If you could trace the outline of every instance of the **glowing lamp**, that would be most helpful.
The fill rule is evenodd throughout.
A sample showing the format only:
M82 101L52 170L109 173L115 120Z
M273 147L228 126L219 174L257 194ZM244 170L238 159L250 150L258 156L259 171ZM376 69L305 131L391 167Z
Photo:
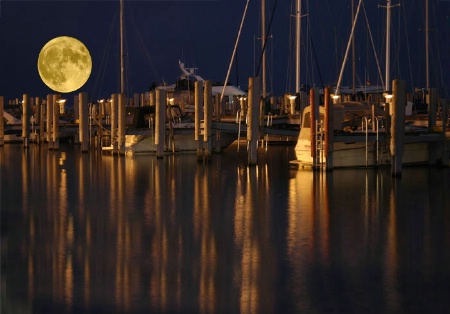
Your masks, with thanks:
M61 99L57 100L57 102L59 105L60 110L60 114L64 114L65 112L65 105L66 99Z

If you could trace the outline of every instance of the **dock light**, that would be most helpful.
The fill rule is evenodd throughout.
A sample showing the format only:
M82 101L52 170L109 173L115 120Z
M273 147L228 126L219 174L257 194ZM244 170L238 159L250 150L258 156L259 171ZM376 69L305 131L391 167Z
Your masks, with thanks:
M295 100L297 96L295 95L291 95L289 96L288 96L290 103L290 114L294 115L295 113Z
M168 100L170 105L173 105L174 103L174 98L173 97L171 98L166 99Z
M388 92L384 92L386 93L383 93L384 98L389 99L390 99L394 96L390 93Z
M245 102L247 98L245 96L241 96L238 98L240 102L241 117L244 117L245 115L246 110L245 109Z
M59 105L60 110L59 111L60 114L64 114L65 112L65 105L66 99L60 99L58 100L57 101L57 102Z
M340 98L340 95L338 94L331 94L331 97L336 100Z

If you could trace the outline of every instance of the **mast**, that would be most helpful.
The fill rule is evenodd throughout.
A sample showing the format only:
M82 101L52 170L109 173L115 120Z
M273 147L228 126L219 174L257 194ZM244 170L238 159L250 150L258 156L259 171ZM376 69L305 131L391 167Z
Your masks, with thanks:
M124 0L120 0L120 91L122 94L125 93L125 80L124 75L125 77L124 60L124 44L123 40L124 18Z
M387 0L386 11L387 9L386 22L386 58L385 79L385 85L386 83L385 91L390 94L390 31L391 13L391 9L390 0Z
M353 33L352 40L352 94L355 94L356 92L356 67L355 54L356 56L355 47L355 37ZM355 17L354 8L354 0L351 0L352 19L352 23Z
M426 0L425 3L425 29L425 38L426 58L426 92L429 93L429 87L430 89L429 80L429 10L429 5L428 0Z
M266 14L265 9L265 0L261 0L261 12L262 26L261 24L262 32L261 36L262 38L262 96L264 100L266 97L266 56L265 51L266 31L265 18Z
M300 48L301 20L301 0L297 0L296 7L296 94L300 93L301 86L300 69L301 64L300 63L300 56L301 52Z

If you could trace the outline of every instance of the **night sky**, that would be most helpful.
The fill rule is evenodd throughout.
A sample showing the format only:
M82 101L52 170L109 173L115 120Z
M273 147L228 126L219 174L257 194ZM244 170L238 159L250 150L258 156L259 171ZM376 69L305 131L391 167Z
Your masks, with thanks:
M247 0L174 1L164 0L126 1L125 5L127 65L127 94L146 92L152 82L173 84L179 75L178 60L184 61L187 67L197 67L199 76L217 82L224 82L244 9ZM52 38L60 36L72 36L83 42L91 53L94 68L88 81L79 91L87 92L92 100L108 97L119 90L119 1L40 1L2 0L0 4L0 92L6 99L19 98L24 92L36 97L53 93L41 80L37 68L37 58L42 47ZM301 75L303 84L322 86L337 82L351 27L351 0L303 0L303 14L309 14L302 19L302 54ZM425 87L425 25L424 0L406 0L392 10L391 79L400 78L407 81L409 91L414 87ZM266 0L266 24L268 28L273 13L271 35L267 47L267 90L278 96L295 90L294 50L294 0ZM449 97L450 73L450 1L430 0L430 84L441 89L442 97ZM261 48L261 35L260 0L250 0L235 64L228 81L246 88L248 77L253 76L258 66ZM356 70L359 82L363 83L368 78L374 84L380 83L374 55L368 34L364 12L360 12L356 36ZM364 0L364 4L384 80L386 9L378 7L387 1ZM351 85L351 63L347 62L342 85Z

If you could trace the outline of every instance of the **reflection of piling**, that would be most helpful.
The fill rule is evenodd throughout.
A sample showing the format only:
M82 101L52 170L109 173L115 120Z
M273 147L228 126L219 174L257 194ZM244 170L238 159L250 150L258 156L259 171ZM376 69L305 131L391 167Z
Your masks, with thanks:
M325 109L324 126L324 143L325 147L324 151L326 160L326 170L330 172L333 168L333 146L334 140L333 142L334 126L333 105L330 98L330 93L329 88L324 88L324 105Z
M392 85L393 87L393 95L391 107L392 118L391 119L391 133L390 142L391 164L391 172L392 176L400 176L402 171L402 158L403 154L404 134L405 106L406 108L406 82L403 80L394 80Z
M79 94L79 135L80 133L79 138L81 145L81 151L83 152L87 152L89 144L88 139L89 141L88 134L88 97L87 93L83 92Z
M164 148L165 131L166 111L166 91L162 89L156 89L156 101L155 114L156 118L155 125L155 134L156 156L158 158L163 158Z
M249 77L248 102L248 115L247 138L248 143L249 141L248 156L248 165L257 165L257 143L259 136L259 126L260 104L260 86L258 77Z
M110 117L110 133L112 150L112 154L114 155L118 153L117 134L117 121L118 99L118 95L116 94L112 94L111 98Z
M195 110L194 118L195 118L194 122L195 128L194 134L194 138L197 143L197 159L198 161L202 160L202 157L203 143L200 139L201 129L201 121L203 113L203 82L201 81L196 81L195 84L195 107L194 112Z
M206 80L204 88L204 139L205 145L204 156L207 160L211 158L211 142L212 136L211 138L212 115L212 83L210 80Z
M29 146L30 128L29 123L30 119L29 114L29 102L30 100L28 94L23 94L22 113L22 132L23 144L24 148Z
M0 118L0 146L3 146L4 144L4 119L2 118ZM4 97L2 96L0 96L0 117L3 117L4 107Z
M125 124L126 102L126 95L122 93L118 95L118 144L119 154L124 155L125 153Z
M52 142L52 149L55 150L59 150L59 103L60 95L54 94L52 98L53 98L53 121Z
M47 102L46 119L46 140L48 144L48 148L51 149L52 149L52 140L51 136L52 128L53 106L53 99L52 95L47 95L46 102Z

